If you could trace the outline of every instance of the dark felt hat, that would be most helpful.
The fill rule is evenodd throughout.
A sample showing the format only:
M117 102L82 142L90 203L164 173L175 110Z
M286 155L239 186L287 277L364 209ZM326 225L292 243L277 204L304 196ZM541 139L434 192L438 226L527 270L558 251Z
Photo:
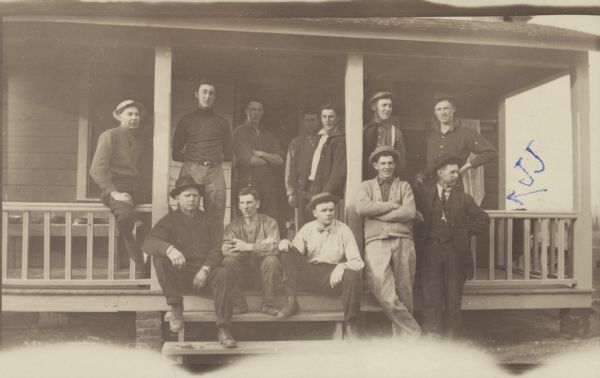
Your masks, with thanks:
M445 167L447 165L452 164L456 164L460 167L461 167L463 163L459 157L455 155L447 153L442 154L436 158L431 169L432 174L435 176L438 169Z
M128 99L127 99L118 104L116 108L114 110L112 114L115 119L119 120L119 116L122 112L122 111L128 107L133 106L137 107L140 113L140 119L144 119L146 117L147 111L146 107L141 103L134 100Z
M194 180L190 175L186 175L178 178L176 182L175 186L169 193L171 197L175 199L177 195L178 195L183 191L188 188L192 187L196 187L202 195L203 189L203 185L197 184Z
M380 91L382 92L378 92L371 96L372 97L368 100L368 104L371 105L377 101L381 99L383 99L388 98L393 99L393 95L391 92L387 91Z
M332 202L336 204L338 203L339 199L339 197L330 193L324 192L323 193L319 193L313 196L312 197L309 203L308 208L312 210L319 204L321 203L328 202Z
M369 163L372 164L378 160L380 154L385 153L392 153L394 157L396 164L399 164L401 159L399 152L394 148L391 146L385 145L383 145L379 146L370 154L369 159Z

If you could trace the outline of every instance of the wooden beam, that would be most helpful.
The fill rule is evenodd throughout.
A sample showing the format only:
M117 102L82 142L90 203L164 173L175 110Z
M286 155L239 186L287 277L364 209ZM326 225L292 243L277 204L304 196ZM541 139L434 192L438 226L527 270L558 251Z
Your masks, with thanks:
M78 138L77 177L76 200L87 200L87 188L89 180L88 169L90 141L89 123L90 77L89 67L86 67L81 74L79 84L79 110L78 133Z
M153 206L152 217L152 225L156 224L162 217L168 214L169 208L169 201L168 196L169 184L171 129L171 102L172 80L172 61L173 55L171 46L161 45L157 45L155 49L154 101L154 122L153 145L153 179L152 202ZM152 283L151 287L154 289L160 288L156 276L154 269L152 267Z
M578 216L574 226L574 250L573 273L579 288L592 288L592 268L593 264L592 243L592 218L591 187L592 164L591 157L590 90L589 55L586 51L580 55L580 62L571 70L571 103L573 142L573 210L577 212ZM558 240L558 246L562 245L565 240Z
M350 54L347 58L347 62L345 80L345 99L346 151L346 161L347 169L345 199L345 207L346 221L352 230L357 240L358 245L362 248L363 242L363 219L355 212L355 205L362 178L363 140L363 74L363 56L359 54Z
M507 145L506 136L506 106L505 99L500 99L498 105L498 153L499 157L498 178L498 209L502 210L506 209L506 143Z

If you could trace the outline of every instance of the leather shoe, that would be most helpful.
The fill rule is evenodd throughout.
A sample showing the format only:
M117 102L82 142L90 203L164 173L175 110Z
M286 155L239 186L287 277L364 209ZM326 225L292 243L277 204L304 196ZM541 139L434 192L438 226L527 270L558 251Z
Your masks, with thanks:
M220 343L226 348L233 348L237 347L237 342L236 342L231 334L229 327L224 326L218 328L218 332L217 336Z
M352 340L356 340L360 339L360 335L357 323L353 322L347 322L346 325L346 330L344 339Z
M272 316L276 316L279 314L279 310L273 306L269 305L264 305L262 308L262 312L268 315Z
M299 312L300 307L299 306L298 302L294 300L295 301L288 301L288 302L285 307L281 310L279 312L277 315L278 318L287 318Z
M249 309L248 305L242 306L239 307L234 305L233 310L233 315L238 315L246 313L250 310Z
M179 305L172 306L170 319L169 320L170 330L175 333L180 332L183 327L184 323L183 314L183 304Z

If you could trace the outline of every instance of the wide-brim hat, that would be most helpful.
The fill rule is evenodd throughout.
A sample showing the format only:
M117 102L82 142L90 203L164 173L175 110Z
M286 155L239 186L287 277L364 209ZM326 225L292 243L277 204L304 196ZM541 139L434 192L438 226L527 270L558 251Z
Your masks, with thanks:
M326 202L332 202L336 205L339 201L339 197L330 193L324 192L323 193L319 193L311 197L311 199L308 205L309 209L313 210L318 204Z
M188 188L192 187L196 187L202 195L204 187L200 184L197 184L193 178L189 174L178 178L176 182L175 187L169 192L170 196L174 199L183 191Z
M127 99L118 104L116 108L114 110L112 114L115 119L119 120L119 116L124 109L128 107L133 106L137 107L140 113L140 118L142 119L146 117L147 111L146 107L141 103L137 101L129 99Z
M438 169L442 168L450 164L457 164L459 168L462 166L463 162L458 156L451 154L447 153L443 153L445 154L442 154L436 158L431 169L432 174L435 175Z
M399 164L401 159L399 152L394 148L391 146L386 145L382 145L380 146L379 146L370 154L369 159L369 163L372 164L377 161L378 158L380 154L385 153L392 153L394 157L396 164Z
M435 107L439 102L444 101L449 101L456 108L458 107L458 103L456 97L453 96L446 93L440 92L436 92L433 97L432 106L432 108L436 108Z
M387 91L381 91L372 95L370 99L369 98L368 103L370 106L378 100L388 98L393 99L393 95L391 92Z

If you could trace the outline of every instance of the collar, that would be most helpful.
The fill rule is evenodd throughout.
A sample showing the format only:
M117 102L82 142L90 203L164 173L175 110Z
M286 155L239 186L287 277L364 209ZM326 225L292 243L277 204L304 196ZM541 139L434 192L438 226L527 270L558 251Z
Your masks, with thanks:
M385 183L392 184L396 177L394 176L393 176L388 179L386 179L380 178L378 175L377 180L378 184L381 185Z
M441 199L442 190L446 189L446 196L448 197L452 191L453 189L452 187L448 188L443 188L441 185L437 184L436 183L437 187L438 197L440 197Z
M200 213L200 210L193 211L195 212L190 216L182 211L178 206L177 210L184 219L193 219L197 217Z
M197 107L196 113L199 115L206 116L208 116L214 114L213 109L211 108L203 108Z
M318 222L319 221L315 221L316 223L316 231L320 233L326 232L329 233L333 232L335 230L336 220L334 219L332 223L329 226L325 227L321 226Z
M323 128L316 134L320 136L325 135L329 136L329 132L328 134L327 131ZM330 130L333 131L333 129Z
M454 119L452 122L451 126L447 133L445 134L453 132L459 127L459 123L458 119ZM439 122L437 119L433 122L433 130L437 131L438 133L442 134L441 130L441 126Z

